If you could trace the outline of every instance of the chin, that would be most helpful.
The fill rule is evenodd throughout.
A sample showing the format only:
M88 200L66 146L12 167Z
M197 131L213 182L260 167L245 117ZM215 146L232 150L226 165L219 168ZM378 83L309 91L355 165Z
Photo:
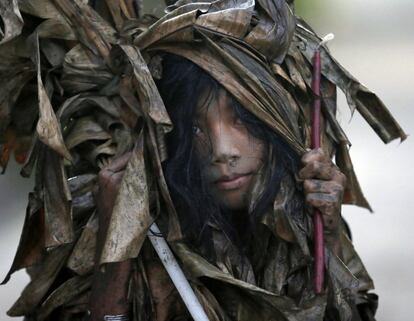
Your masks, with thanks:
M248 207L244 192L240 195L221 195L218 200L220 204L221 204L227 209L233 211L237 211L246 210Z

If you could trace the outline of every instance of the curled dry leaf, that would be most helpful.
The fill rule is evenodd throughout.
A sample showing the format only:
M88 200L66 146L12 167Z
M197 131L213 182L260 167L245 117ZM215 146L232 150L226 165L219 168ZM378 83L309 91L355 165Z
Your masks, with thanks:
M64 283L50 294L44 302L40 308L37 317L38 320L41 321L45 320L54 310L64 305L82 294L90 289L92 281L90 276L75 276Z
M35 40L37 71L38 95L39 103L39 119L36 127L36 131L40 140L58 153L63 157L69 160L73 159L72 158L64 143L59 123L56 116L42 81L41 74L40 54L39 47L39 40L36 35Z
M65 245L65 246L55 249L49 252L42 263L37 269L30 282L23 291L20 297L7 313L10 316L22 316L31 314L35 311L55 280L62 267L63 267L68 256L71 250L71 245Z
M45 220L46 231L45 244L46 248L53 247L72 242L74 237L72 217L71 196L68 185L66 173L63 163L63 159L53 151L47 148L45 151L44 161L49 165L43 170L43 188L44 198Z
M96 243L97 240L98 222L97 216L94 213L90 218L76 244L68 260L67 265L70 269L79 275L85 275L92 271L94 267L95 263Z
M83 117L79 118L68 134L65 140L66 145L69 150L86 141L95 140L99 140L106 141L111 138L111 135L106 131L91 117Z
M123 261L129 258L133 258L137 256L146 237L147 231L154 220L150 214L149 209L149 201L147 175L144 152L144 134L141 133L128 164L121 184L112 215L102 253L99 263L116 262Z
M23 26L23 20L19 10L18 4L18 0L4 0L0 2L0 15L3 22L3 30L0 30L2 38L0 42L0 45L5 43L9 41L17 36L21 33Z

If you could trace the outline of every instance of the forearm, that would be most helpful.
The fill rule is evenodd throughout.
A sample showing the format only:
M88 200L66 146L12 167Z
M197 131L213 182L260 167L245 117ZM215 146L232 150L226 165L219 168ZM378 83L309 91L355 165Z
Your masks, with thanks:
M325 235L325 241L327 246L332 252L334 254L340 258L342 261L343 259L343 254L341 241L339 235L335 235L329 234L330 235Z
M343 262L344 258L343 248L342 241L342 234L344 231L344 227L340 223L335 231L325 231L324 237L326 246L331 250L331 252L341 259Z
M120 262L116 262L104 264L100 264L101 255L107 235L108 228L111 220L113 205L115 201L115 193L113 192L104 199L104 195L98 194L96 199L97 209L97 213L99 221L99 226L97 234L97 240L95 258L95 266L90 303L91 321L104 321L106 316L123 316L121 317L115 317L114 320L118 319L123 321L127 318L129 313L128 292L132 261L130 260ZM107 319L112 321L111 318L106 318Z
M106 264L101 268L96 270L94 277L90 304L91 318L92 321L99 321L104 320L104 317L110 315L121 315L127 317L129 312L128 292L131 268L131 260L126 261Z

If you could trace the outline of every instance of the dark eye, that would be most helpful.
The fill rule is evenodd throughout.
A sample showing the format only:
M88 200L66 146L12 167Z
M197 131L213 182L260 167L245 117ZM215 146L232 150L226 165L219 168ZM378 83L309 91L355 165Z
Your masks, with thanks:
M236 117L234 121L235 124L238 125L244 125L243 121L240 119L242 118Z
M197 125L193 125L192 128L192 133L195 135L197 135L201 133L201 130L199 126Z

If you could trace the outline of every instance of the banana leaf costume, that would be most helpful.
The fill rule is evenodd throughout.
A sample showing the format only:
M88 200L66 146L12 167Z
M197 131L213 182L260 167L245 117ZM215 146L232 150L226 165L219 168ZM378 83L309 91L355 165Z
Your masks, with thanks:
M375 311L375 303L367 292L373 288L373 283L346 234L342 234L343 261L326 248L327 294L316 296L312 289L312 255L310 251L312 225L305 213L287 217L284 207L296 182L285 180L272 208L264 217L261 226L263 236L257 250L258 257L255 262L246 262L218 228L214 236L216 258L214 262L207 260L183 240L179 221L160 166L167 157L164 136L174 128L153 79L162 77L161 54L168 52L187 58L211 75L246 108L282 137L301 155L310 144L310 114L313 97L311 89L312 66L311 59L320 39L304 21L294 15L292 0L255 0L179 1L169 6L161 19L140 13L140 1L94 1L94 8L82 0L4 0L0 6L4 27L0 48L0 126L1 166L5 170L11 154L22 164L21 175L35 175L35 189L30 193L26 216L18 251L5 283L14 271L26 268L32 279L8 313L12 316L25 316L26 320L86 320L94 263L98 221L92 192L97 183L97 173L112 158L133 150L117 199L100 259L101 264L134 258L134 271L130 281L131 320L188 320L177 293L156 303L151 294L152 283L169 280L145 240L148 229L155 219L160 225L211 320L298 320L355 320L354 306L366 306ZM404 140L406 136L379 98L353 78L330 54L324 45L322 55L323 147L336 157L337 164L348 178L344 203L370 208L360 189L348 150L350 143L336 119L336 91L338 86L345 94L350 108L359 112L385 143L397 138ZM253 264L262 266L260 275L255 275Z

